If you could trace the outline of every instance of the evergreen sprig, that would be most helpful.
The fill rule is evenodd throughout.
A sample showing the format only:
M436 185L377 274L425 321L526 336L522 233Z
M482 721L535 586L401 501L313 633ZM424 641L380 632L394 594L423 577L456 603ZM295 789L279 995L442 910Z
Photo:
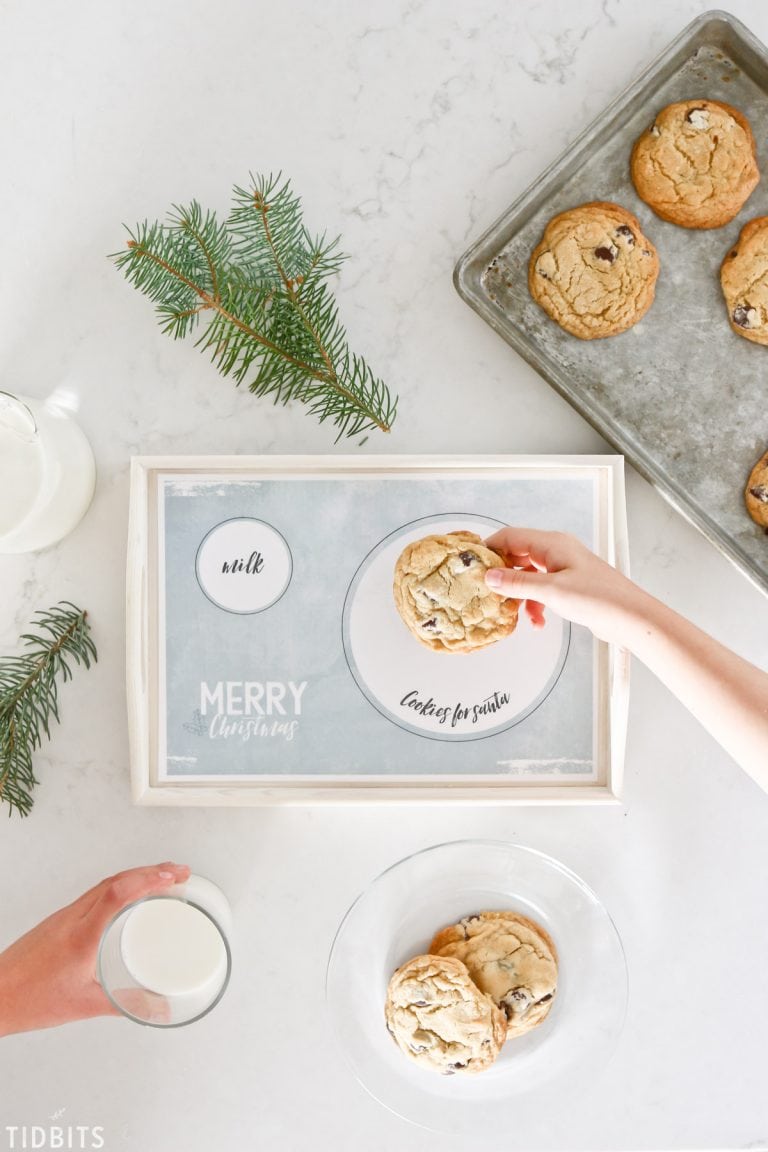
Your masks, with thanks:
M164 332L181 339L204 324L196 342L225 376L231 375L239 386L246 379L253 394L271 397L276 404L299 400L322 422L330 420L338 430L337 440L376 428L388 432L396 416L397 400L361 357L351 352L328 281L344 261L338 238L312 237L304 225L300 200L280 177L252 177L250 188L234 187L232 211L223 223L194 200L188 207L174 206L166 223L144 223L129 231L126 249L111 256L130 282L154 302Z
M68 602L60 602L56 607L37 613L32 625L39 631L22 635L20 639L27 649L22 655L0 659L0 801L9 805L9 816L15 809L21 816L28 815L33 803L32 791L37 782L33 771L32 752L41 746L43 734L50 739L51 720L59 722L57 678L65 682L72 676L71 661L88 667L98 659L85 612Z

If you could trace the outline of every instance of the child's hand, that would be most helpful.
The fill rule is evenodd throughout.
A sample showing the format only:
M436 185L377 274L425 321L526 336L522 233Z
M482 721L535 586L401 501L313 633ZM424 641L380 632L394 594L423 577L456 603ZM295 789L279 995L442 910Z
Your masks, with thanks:
M131 869L104 880L71 904L51 915L0 954L0 1035L54 1026L78 1019L118 1014L96 979L96 959L102 933L114 916L125 906L145 896L160 893L189 878L189 867L164 863L156 866Z
M645 594L615 569L599 558L574 537L564 533L510 527L501 530L486 540L487 546L503 557L508 568L488 570L485 582L504 597L526 600L525 609L535 627L544 626L544 606L548 606L564 618L589 627L598 638L621 643L629 623L637 613Z

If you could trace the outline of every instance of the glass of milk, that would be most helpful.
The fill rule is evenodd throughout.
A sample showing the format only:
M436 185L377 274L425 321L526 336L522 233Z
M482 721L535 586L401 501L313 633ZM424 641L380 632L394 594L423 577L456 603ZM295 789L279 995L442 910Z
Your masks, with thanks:
M157 896L150 896L130 904L115 917L105 931L100 944L97 966L98 978L112 1004L124 1015L139 1023L160 1027L176 1027L194 1022L209 1012L220 1000L228 984L231 968L231 957L228 939L231 928L231 912L225 896L215 884L201 876L191 875L187 881Z
M90 504L95 484L95 465L90 445L79 427L65 409L53 397L45 402L0 391L0 554L33 552L55 543L72 530L81 519Z

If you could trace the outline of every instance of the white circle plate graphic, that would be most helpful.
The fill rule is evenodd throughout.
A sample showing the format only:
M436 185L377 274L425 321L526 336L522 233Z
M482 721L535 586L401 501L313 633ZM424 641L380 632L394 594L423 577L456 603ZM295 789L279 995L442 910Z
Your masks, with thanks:
M287 542L275 528L258 519L244 517L230 519L217 525L206 534L198 548L195 564L196 577L203 592L216 606L233 613L246 614L261 612L274 604L287 589L292 573L292 557Z
M424 737L453 741L482 739L510 728L534 711L550 693L563 670L570 641L570 625L548 610L544 629L534 629L522 610L514 633L484 649L466 654L433 651L416 640L399 616L394 603L392 588L395 563L407 544L428 535L469 529L484 539L504 525L494 520L473 515L443 514L414 521L396 530L374 547L360 565L350 585L344 604L342 634L348 666L361 692L380 713L401 728Z

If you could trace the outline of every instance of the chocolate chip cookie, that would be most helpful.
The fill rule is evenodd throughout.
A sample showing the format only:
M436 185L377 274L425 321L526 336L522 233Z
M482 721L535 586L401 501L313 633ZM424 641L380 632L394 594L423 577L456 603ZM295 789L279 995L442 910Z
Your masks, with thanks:
M630 165L632 179L638 194L661 218L688 228L708 229L720 227L734 218L759 182L755 142L749 122L742 112L727 104L710 100L688 100L666 106L634 145Z
M748 512L754 521L768 532L768 451L753 468L748 480L745 492L745 501Z
M728 312L729 321L734 332L752 342L768 345L768 217L759 217L747 222L743 227L736 245L730 250L721 267L720 278Z
M387 1027L401 1051L424 1068L444 1074L480 1072L490 1066L498 1055L506 1036L505 1014L473 982L465 965L455 958L420 954L396 970L389 982L385 1011Z
M654 246L643 234L636 218L621 206L606 202L591 202L561 213L547 224L541 241L531 255L528 273L529 290L534 300L568 333L585 340L612 336L628 330L639 321L652 304L659 270L659 260Z
M469 916L437 933L430 946L430 952L442 957L453 957L463 962L480 991L487 994L506 1015L508 1038L522 1035L541 1024L551 1009L557 988L557 956L554 943L544 929L532 921L512 911L490 912L486 911Z
M491 568L505 567L503 559L482 544L480 537L467 531L428 536L408 545L398 559L395 567L393 589L395 603L402 618L415 637L436 652L470 652L484 647L513 632L517 623L519 601L503 598L485 585L485 573Z

